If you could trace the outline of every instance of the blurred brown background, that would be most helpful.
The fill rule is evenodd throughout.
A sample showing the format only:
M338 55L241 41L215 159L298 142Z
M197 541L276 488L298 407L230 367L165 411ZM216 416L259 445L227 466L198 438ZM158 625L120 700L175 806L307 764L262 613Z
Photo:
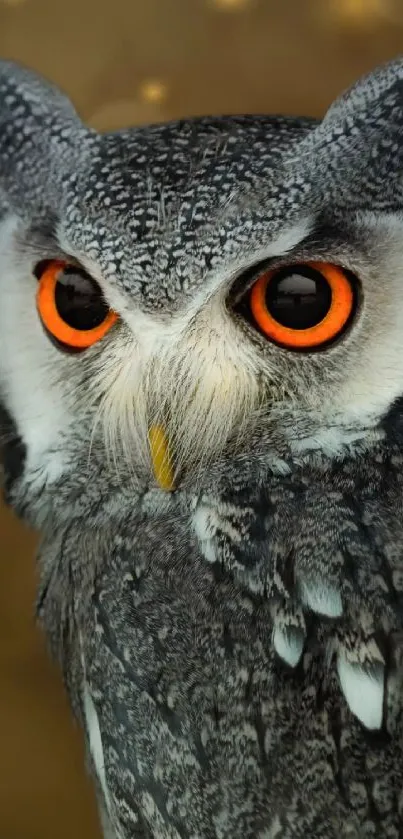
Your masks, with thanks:
M339 92L359 76L385 60L403 52L403 0L111 0L0 0L0 56L19 60L41 71L67 90L83 117L102 129L192 114L253 111L320 115ZM43 639L33 623L33 607L35 587L34 540L7 510L0 511L0 839L100 839L91 785L84 771L81 738L70 716L58 675L47 658Z

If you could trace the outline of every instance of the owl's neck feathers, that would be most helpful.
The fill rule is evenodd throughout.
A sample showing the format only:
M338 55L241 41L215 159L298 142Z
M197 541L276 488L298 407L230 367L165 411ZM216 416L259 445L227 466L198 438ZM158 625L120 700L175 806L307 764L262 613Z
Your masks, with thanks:
M382 721L385 672L390 655L390 643L403 629L403 526L401 513L403 494L403 412L397 403L380 428L378 438L367 450L331 460L319 452L299 462L271 459L252 462L250 458L238 458L224 479L216 464L197 493L188 486L171 493L155 488L145 491L116 475L115 480L97 464L95 477L79 478L73 489L62 481L57 488L36 490L35 482L24 476L24 448L9 417L3 411L2 424L6 430L4 454L8 500L21 515L44 529L46 545L61 545L67 532L79 556L88 534L97 532L100 555L104 550L101 534L105 533L105 546L130 541L139 526L147 522L155 532L181 520L202 561L207 564L213 577L230 579L244 602L259 610L273 628L273 642L278 654L290 666L296 666L312 633L331 657L336 654L342 686L352 709L370 727L379 727ZM366 711L357 707L357 684L367 677L372 698ZM170 555L176 550L171 543Z
M351 711L371 730L388 724L387 685L395 671L396 651L403 639L403 528L401 512L403 493L403 415L398 404L384 423L384 435L364 454L332 461L323 455L292 467L286 475L262 470L259 481L253 478L250 460L239 461L225 480L216 473L199 493L181 489L171 494L155 488L135 497L125 486L109 493L102 507L88 509L86 522L71 521L53 530L49 522L45 539L45 557L54 554L54 562L60 563L61 552L74 557L77 592L123 549L135 577L138 563L137 540L153 534L141 574L163 576L166 597L176 599L177 568L195 591L189 590L189 605L197 590L199 574L208 574L213 588L228 590L228 603L224 598L217 608L223 622L234 619L233 608L242 624L242 615L254 615L254 631L266 646L270 637L276 653L292 669L309 667L310 656L324 655L326 669L336 662L341 687ZM48 560L42 568L52 569L52 563ZM43 584L46 589L46 575L43 571Z

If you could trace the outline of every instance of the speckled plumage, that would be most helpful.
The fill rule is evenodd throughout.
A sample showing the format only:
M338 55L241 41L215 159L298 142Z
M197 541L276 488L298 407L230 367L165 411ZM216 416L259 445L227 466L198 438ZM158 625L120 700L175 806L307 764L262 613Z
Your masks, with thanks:
M83 126L66 99L42 80L8 62L0 64L0 388L6 497L18 513L42 529L38 610L54 655L60 662L74 711L82 722L108 839L398 839L403 833L403 600L403 363L403 193L403 62L397 61L366 78L334 104L323 121L260 117L198 119L101 136ZM340 263L361 279L360 310L350 330L333 346L319 353L293 353L268 343L232 308L262 265L317 259ZM79 261L93 275L122 319L99 345L78 356L61 355L42 331L36 312L34 267L41 259L67 256ZM163 418L178 459L177 490L166 494L155 484L145 440L146 427L156 418Z

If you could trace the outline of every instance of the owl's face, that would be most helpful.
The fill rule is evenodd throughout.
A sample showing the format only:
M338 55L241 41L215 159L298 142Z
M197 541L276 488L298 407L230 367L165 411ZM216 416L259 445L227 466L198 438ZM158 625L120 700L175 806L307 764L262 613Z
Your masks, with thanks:
M160 430L169 445L172 471L169 488L203 487L212 471L230 479L240 459L257 464L264 458L279 472L319 451L333 459L346 448L363 447L379 433L379 423L403 390L403 207L402 174L403 63L397 62L371 76L333 106L322 123L296 119L242 118L201 119L101 135L84 128L67 101L44 82L9 63L0 64L0 396L23 447L23 502L38 523L80 505L80 487L95 498L126 481L140 491L163 483L152 433Z

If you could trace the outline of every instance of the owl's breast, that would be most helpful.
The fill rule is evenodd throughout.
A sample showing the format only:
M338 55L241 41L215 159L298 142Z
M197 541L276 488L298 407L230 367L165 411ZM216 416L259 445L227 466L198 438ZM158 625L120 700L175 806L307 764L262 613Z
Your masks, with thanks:
M301 610L305 635L298 661L286 664L272 644L278 615L292 615L291 580L281 600L268 590L261 592L246 584L246 559L237 575L224 536L214 533L221 552L207 557L200 547L199 536L186 527L186 516L160 522L143 520L133 539L117 538L114 549L98 565L91 592L87 592L81 630L85 690L91 697L102 744L102 763L111 817L127 839L135 835L135 824L149 837L221 837L225 839L254 839L272 836L322 838L342 837L398 836L401 829L401 703L397 682L402 680L397 657L383 694L383 714L379 730L371 732L352 713L340 688L339 676L329 659L346 640L342 616L320 618L312 611ZM240 529L254 535L263 562L263 533L270 515L265 507L254 527ZM237 546L239 561L242 543L236 540L237 525L232 515L232 530L222 528ZM287 631L298 637L303 628L295 623ZM363 680L361 700L365 705L367 689ZM380 671L372 670L369 678L378 680Z

